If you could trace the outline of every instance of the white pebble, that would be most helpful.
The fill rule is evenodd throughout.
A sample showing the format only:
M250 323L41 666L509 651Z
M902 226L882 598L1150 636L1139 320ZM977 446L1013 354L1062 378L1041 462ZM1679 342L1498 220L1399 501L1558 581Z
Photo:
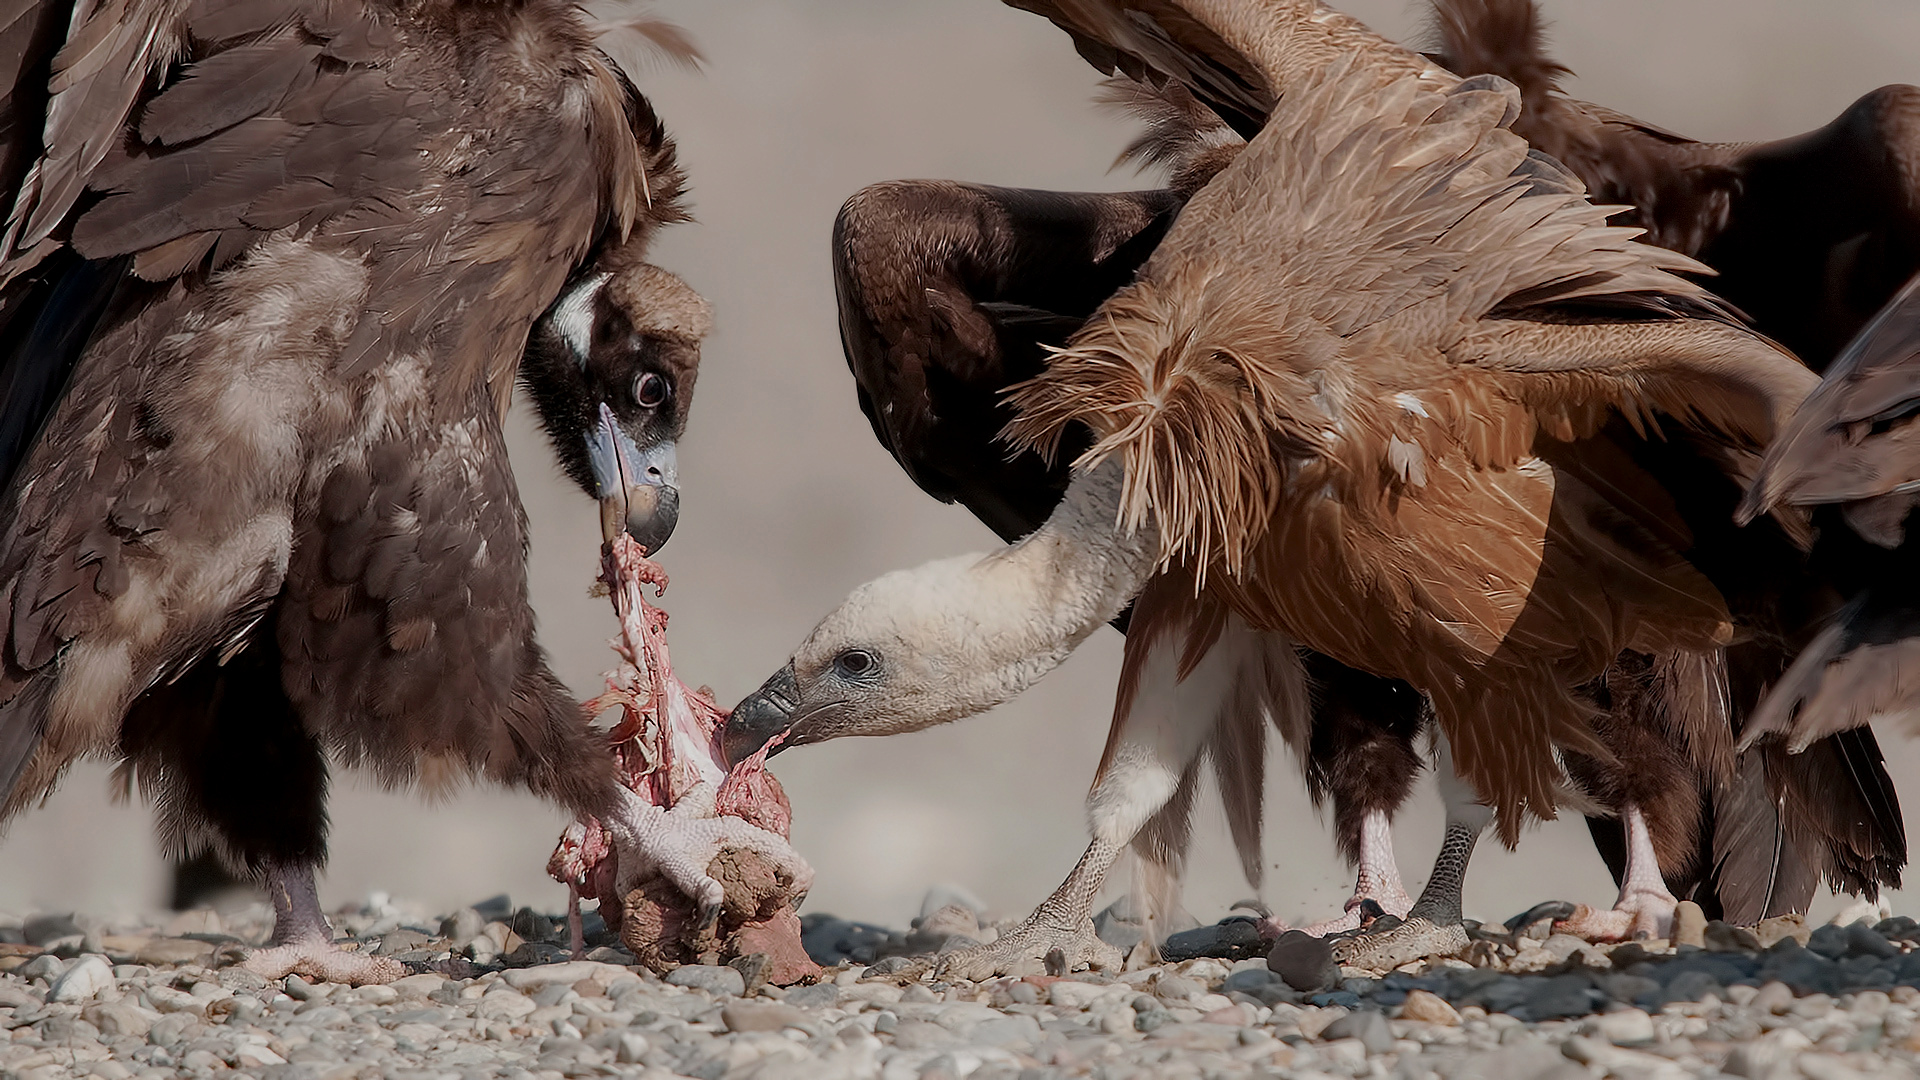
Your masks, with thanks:
M89 1000L114 987L111 963L102 955L89 954L79 958L58 977L48 994L49 1002L68 1003Z

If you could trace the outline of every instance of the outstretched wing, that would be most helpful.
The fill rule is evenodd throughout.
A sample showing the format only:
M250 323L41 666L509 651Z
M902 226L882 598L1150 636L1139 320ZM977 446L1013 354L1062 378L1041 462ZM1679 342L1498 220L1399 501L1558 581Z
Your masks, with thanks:
M1920 487L1920 379L1920 276L1916 276L1888 303L1835 360L1818 388L1808 396L1779 439L1770 446L1740 512L1749 518L1783 503L1802 506L1880 499L1899 504L1889 532L1868 538L1898 544L1899 527L1911 502L1903 498Z

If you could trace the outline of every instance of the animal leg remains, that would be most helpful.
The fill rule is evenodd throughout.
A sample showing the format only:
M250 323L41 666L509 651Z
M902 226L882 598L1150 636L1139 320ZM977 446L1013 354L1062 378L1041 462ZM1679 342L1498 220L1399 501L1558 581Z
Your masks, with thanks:
M549 863L549 873L570 888L569 926L576 954L582 947L575 904L582 895L600 899L602 916L644 963L663 971L707 954L765 952L774 962L768 978L783 986L818 971L801 948L796 907L811 885L812 870L785 839L791 816L785 795L764 765L771 743L728 771L716 734L726 717L707 692L686 687L672 671L665 638L666 614L645 601L642 585L665 589L666 577L629 536L620 535L607 550L603 570L623 631L615 646L622 663L607 679L607 693L587 706L595 714L617 706L622 718L607 737L623 780L605 817L582 817L567 828Z
M1636 937L1665 938L1669 936L1678 901L1667 888L1644 814L1637 805L1629 804L1622 813L1627 839L1625 872L1622 878L1618 900L1611 910L1599 911L1581 903L1572 916L1556 924L1555 929L1591 940L1613 941Z
M331 930L319 905L312 865L271 863L264 870L263 883L275 911L275 928L269 947L254 950L243 965L246 970L271 980L295 974L312 981L361 985L391 982L408 974L404 966L394 959L342 949L334 943Z
M1428 882L1402 923L1380 932L1362 934L1333 943L1333 959L1343 966L1383 972L1426 957L1455 954L1468 945L1462 914L1462 892L1465 874L1478 839L1492 819L1493 811L1478 801L1470 786L1455 773L1445 738L1437 739L1439 750L1436 772L1446 809L1446 824L1441 847Z

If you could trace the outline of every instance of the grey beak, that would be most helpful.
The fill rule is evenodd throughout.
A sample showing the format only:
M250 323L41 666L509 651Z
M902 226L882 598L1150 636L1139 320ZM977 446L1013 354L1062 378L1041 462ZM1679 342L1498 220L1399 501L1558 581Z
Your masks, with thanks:
M598 424L588 436L588 456L602 510L603 538L609 543L623 531L631 535L650 555L657 553L672 534L677 524L680 501L677 485L677 456L675 442L664 441L642 450L618 424L610 408L602 402Z
M721 731L722 751L730 768L751 756L769 741L789 728L798 702L798 686L793 664L789 662L759 689L746 697L736 706ZM775 748L774 754L785 746Z

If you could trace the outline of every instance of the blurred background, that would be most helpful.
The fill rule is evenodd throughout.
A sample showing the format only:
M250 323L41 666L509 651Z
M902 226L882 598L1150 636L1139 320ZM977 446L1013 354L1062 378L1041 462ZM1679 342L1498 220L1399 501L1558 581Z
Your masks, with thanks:
M665 553L673 653L681 676L733 703L781 665L793 645L852 587L884 571L994 544L965 511L923 497L876 442L858 408L839 345L827 245L836 208L866 183L930 176L1069 191L1151 186L1109 166L1133 129L1090 104L1098 78L1050 23L987 0L664 0L652 10L689 30L708 58L699 72L637 58L634 75L678 138L699 222L667 232L654 260L687 278L716 308L690 429L680 451L685 512ZM1106 629L1027 695L983 717L917 735L810 746L774 760L794 807L794 842L819 872L808 909L905 927L930 885L950 882L974 892L998 915L1023 914L1058 882L1086 843L1081 805L1107 729L1121 639ZM1910 0L1548 0L1554 53L1577 72L1571 92L1700 139L1757 141L1811 130L1876 85L1920 80L1920 5ZM477 788L433 805L347 772L335 775L331 864L320 886L329 907L382 891L444 910L496 894L557 911L566 896L542 871L563 817L528 796ZM21 817L0 847L0 912L58 909L112 915L161 906L167 877L146 807L110 804L104 767L77 769L47 806ZM532 525L532 584L544 642L560 673L583 698L598 691L615 625L607 602L586 595L598 567L596 511L565 482L523 408L515 416L513 456ZM1530 830L1516 853L1484 845L1466 891L1469 916L1500 920L1546 897L1611 904L1613 886L1577 818ZM1270 750L1265 898L1281 915L1314 920L1336 912L1352 885L1284 750ZM1248 894L1209 794L1198 819L1187 904L1205 922ZM1417 893L1440 835L1440 804L1429 777L1401 820L1396 843L1409 888ZM1393 0L1350 0L1340 5L1396 40L1424 41L1426 8ZM1920 778L1920 744L1882 732L1895 779ZM1920 786L1907 785L1909 831L1920 806Z

